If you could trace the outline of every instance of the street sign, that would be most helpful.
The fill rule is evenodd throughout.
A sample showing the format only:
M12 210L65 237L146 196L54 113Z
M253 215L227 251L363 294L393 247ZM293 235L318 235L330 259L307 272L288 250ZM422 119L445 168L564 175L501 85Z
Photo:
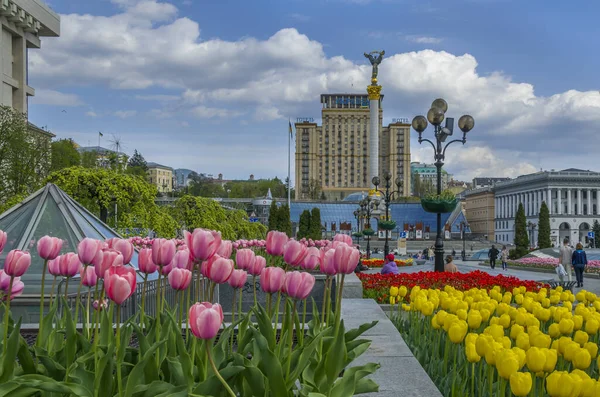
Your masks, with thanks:
M253 223L259 222L259 219L254 217L250 217L252 218L249 218L249 221Z
M595 238L595 232L591 231L592 232L588 232L588 238L592 238L591 239Z
M400 234L400 238L402 239L406 239L407 237L407 232L401 232Z

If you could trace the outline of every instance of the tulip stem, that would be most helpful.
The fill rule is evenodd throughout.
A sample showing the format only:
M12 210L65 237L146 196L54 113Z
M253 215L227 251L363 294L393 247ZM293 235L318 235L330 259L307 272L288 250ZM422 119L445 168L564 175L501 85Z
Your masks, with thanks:
M184 304L186 308L186 312L187 310L187 309L190 305L190 292L192 287L191 284L190 285L186 290L185 295L185 299ZM186 344L189 338L189 318L188 316L184 316L186 317Z
M83 278L86 272L87 265L84 265L83 270L84 271L80 273L80 282L78 287L76 301L75 319L75 323L76 327L79 320L79 316L80 296L81 290L83 283Z
M493 376L494 378L493 370L493 366L489 366L488 373L489 388L490 396L493 396Z
M280 305L281 295L281 291L278 291L277 296L275 308L274 307L275 313L275 323L274 327L275 337L277 333L279 314Z
M346 275L342 273L339 286L339 290L337 292L336 310L335 315L335 330L334 335L338 335L337 334L339 327L341 312L341 308L342 294L345 276Z
M11 276L7 296L7 297L4 320L4 333L3 348L6 353L7 348L8 348L7 344L8 336L9 314L10 310L11 296L14 278L15 277Z
M155 293L156 293L155 321L156 325L155 330L156 334L155 336L155 340L158 344L160 338L161 330L159 316L160 318L160 304L162 277L162 265L158 271L158 281ZM160 355L157 350L156 359L156 364L159 368L160 362Z
M330 299L330 294L331 276L328 275L326 278L325 285L325 291L323 303L322 305L321 322L322 326L325 322L325 315L327 308L327 304L329 297Z
M211 342L210 340L206 340L205 342L208 361L209 361L213 370L215 374L215 375L223 385L231 397L236 397L236 395L232 390L225 380L223 378L216 367L211 354L211 348L210 344Z
M236 301L236 297L237 289L234 289L233 294L232 304L231 319L231 329L230 346L231 354L233 355L234 332L235 312Z
M178 326L178 332L181 333L182 324L183 318L183 297L184 292L182 291L177 291L178 298L179 302L179 307Z
M241 289L239 294L238 311L238 318L241 318L242 316L242 309L243 300L242 302L243 296L242 290Z
M215 282L211 282L210 289L209 302L212 302L214 297L214 292L217 285Z
M271 323L272 323L271 297L271 294L269 293L266 294L267 312L268 316Z
M69 281L69 277L66 278L65 291L65 300L67 303L68 305L68 291Z
M256 308L257 304L256 288L255 279L255 275L253 275L252 285L254 300L254 305Z
M91 287L88 287L88 291L86 303L86 322L85 320L86 327L85 327L88 340L90 339L90 326L91 328L90 319L90 303L91 291Z
M471 376L471 396L474 397L475 395L475 389L474 385L475 381L475 364L473 361L472 365Z
M452 384L451 395L454 396L455 394L455 386L457 374L456 362L457 360L458 350L454 355L453 369L453 373L454 371Z
M506 395L506 382L504 378L500 377L499 380L499 387L500 391L499 395L502 397L505 397Z
M44 294L45 296L45 276L47 267L48 259L45 259L43 263L43 267L41 283L41 288L40 307L39 328L38 335L42 335L43 327L43 316L45 299ZM36 346L39 346L40 341L41 343L41 338L38 337L36 341Z
M49 307L53 306L52 305L53 299L53 295L56 284L56 276L54 276L50 294L49 303Z
M287 363L286 376L285 378L288 379L290 374L293 346L293 334L296 322L295 320L297 313L297 301L293 299L293 305L292 318L291 316L293 326L290 328L288 336L289 348L289 354ZM298 332L298 330L295 331Z
M148 275L146 272L144 275L144 279L142 292L141 301L141 307L140 320L142 331L142 333L145 327L145 311L146 291Z
M118 395L122 397L122 383L121 364L121 360L119 359L120 353L121 343L120 339L121 307L120 305L117 305L116 318L116 354L117 358L116 362L117 366L116 369L117 373L118 391Z
M298 337L300 346L303 346L304 332L305 325L306 319L306 313L307 309L306 308L307 301L305 298L302 303L303 305L302 328L301 326L301 328Z

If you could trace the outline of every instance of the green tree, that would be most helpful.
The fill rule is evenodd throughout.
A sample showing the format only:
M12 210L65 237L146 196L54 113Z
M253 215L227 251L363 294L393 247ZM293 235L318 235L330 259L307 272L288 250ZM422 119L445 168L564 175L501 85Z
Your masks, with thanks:
M279 214L279 209L275 200L273 200L271 204L269 212L268 225L268 229L269 231L274 230L280 230L280 223L281 225Z
M71 139L60 139L62 140L55 141L51 143L51 164L50 171L56 171L62 169L81 165L81 157L73 140Z
M98 152L96 151L87 151L82 153L81 158L81 166L84 168L97 168L98 164Z
M514 242L515 246L516 254L519 258L525 255L529 252L529 240L527 231L526 218L524 208L522 203L520 203L516 214L515 223L515 235Z
M299 219L298 232L296 237L299 239L303 238L307 238L310 236L311 222L311 214L309 210L304 210L301 214Z
M134 153L127 163L127 168L126 172L129 174L136 175L140 176L144 178L146 177L146 173L148 169L147 163L144 157L134 148Z
M538 237L538 249L548 248L552 247L552 244L550 234L550 217L549 210L545 202L542 202L539 213L538 228L539 226Z
M280 226L279 224L280 228L279 230L286 233L289 237L292 237L292 225L290 217L290 209L287 203L280 207L278 211L279 212Z
M322 239L322 226L321 222L320 209L314 206L311 212L310 226L310 230L309 237L314 240L318 240Z
M599 220L594 220L592 230L593 230L595 234L594 243L594 247L596 248L600 247L600 222L597 221Z
M190 195L204 197L227 197L227 193L223 187L219 182L207 177L202 174L198 174L194 172L190 174L189 178L190 180L190 184L187 190Z

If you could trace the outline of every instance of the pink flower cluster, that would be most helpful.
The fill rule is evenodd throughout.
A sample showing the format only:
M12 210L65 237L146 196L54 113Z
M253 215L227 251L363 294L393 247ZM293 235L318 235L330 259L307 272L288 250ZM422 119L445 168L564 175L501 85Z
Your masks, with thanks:
M132 243L135 247L137 249L147 248L151 248L153 243L153 238L135 236L128 239L128 241ZM181 239L173 239L177 248L182 247L180 246L185 246L185 240Z
M560 263L558 258L541 258L531 257L529 258L522 258L514 262L516 263L526 265L537 266L535 265L542 266L556 266ZM593 268L600 268L600 260L589 260L587 266Z

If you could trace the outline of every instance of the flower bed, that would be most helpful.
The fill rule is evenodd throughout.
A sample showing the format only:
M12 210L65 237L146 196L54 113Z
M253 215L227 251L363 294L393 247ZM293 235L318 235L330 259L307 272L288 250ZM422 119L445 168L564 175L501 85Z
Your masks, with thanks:
M559 264L559 258L522 258L517 260L509 260L507 263L509 267L524 268L547 270L553 272L555 271L555 267ZM590 260L587 265L585 269L585 273L592 274L600 274L600 260Z
M414 288L408 291L388 290L399 303L391 317L411 350L444 396L464 395L475 396L589 396L600 396L598 345L600 320L600 301L595 294L581 290L574 296L570 291L541 289L529 292L526 284L512 290L503 290L499 285L490 290L476 288L464 291L448 287L443 290ZM411 303L403 303L402 293L406 293ZM573 313L573 301L579 301Z
M477 271L466 273L426 272L391 274L385 274L387 275L358 273L357 275L361 279L363 287L363 296L366 298L371 298L380 303L386 303L389 299L389 291L391 286L398 287L403 286L410 289L416 286L423 288L442 288L449 286L464 291L474 288L481 288L489 290L495 287L501 288L504 291L510 291L514 288L522 285L529 291L536 291L545 285L541 283L532 281L522 281L515 277L500 275L492 276L485 272Z
M384 263L386 262L382 259L376 259L370 258L372 259L362 259L362 263L367 266L376 268L379 267L383 267ZM396 263L398 267L402 267L411 266L413 265L413 260L414 259L411 258L404 260L399 259L395 259L395 263Z

